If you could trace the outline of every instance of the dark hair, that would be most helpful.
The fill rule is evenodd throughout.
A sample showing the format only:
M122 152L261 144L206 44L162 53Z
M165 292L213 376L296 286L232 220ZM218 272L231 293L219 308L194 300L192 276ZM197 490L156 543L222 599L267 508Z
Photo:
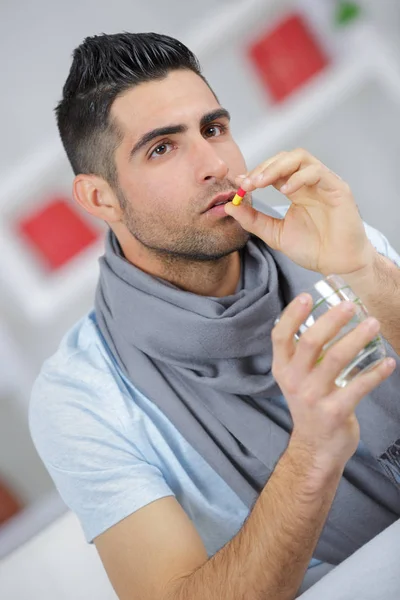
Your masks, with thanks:
M63 95L55 110L60 136L74 173L89 173L99 175L105 179L115 188L118 184L114 157L114 153L122 138L122 132L118 129L118 124L110 120L110 110L114 100L128 89L141 83L165 78L171 70L189 69L204 79L197 57L183 44L170 36L153 33L132 33L125 32L116 34L104 34L88 37L73 51L73 60L68 77L63 88Z

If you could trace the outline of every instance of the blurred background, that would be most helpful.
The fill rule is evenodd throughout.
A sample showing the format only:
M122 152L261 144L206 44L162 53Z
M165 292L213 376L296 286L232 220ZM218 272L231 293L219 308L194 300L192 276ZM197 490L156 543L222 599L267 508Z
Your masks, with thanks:
M46 0L0 1L1 96L0 103L0 558L9 555L66 510L35 452L29 436L27 419L30 389L43 361L54 352L64 332L91 308L97 275L97 258L102 252L102 228L75 207L71 199L72 173L59 141L53 111L70 68L72 50L87 36L104 32L134 31L156 31L176 36L197 53L206 75L223 105L231 111L233 131L251 168L278 151L304 146L351 184L363 219L383 232L399 252L400 198L397 176L400 153L400 5L398 0L172 0L115 0L111 3L88 0L57 2ZM259 201L278 205L286 200L275 191L268 189L258 195Z

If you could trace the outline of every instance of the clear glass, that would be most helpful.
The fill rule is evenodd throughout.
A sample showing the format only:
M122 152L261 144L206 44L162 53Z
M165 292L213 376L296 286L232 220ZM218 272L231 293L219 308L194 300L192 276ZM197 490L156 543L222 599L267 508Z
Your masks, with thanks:
M323 347L323 351L317 362L322 361L326 352L331 346L358 326L364 320L369 316L366 308L350 287L342 278L336 275L331 275L316 282L313 287L305 291L313 297L313 307L307 319L301 326L294 338L298 341L303 333L313 325L318 318L341 302L350 301L356 305L356 312L352 319L342 328L338 335ZM383 338L379 334L368 343L342 371L336 379L335 384L340 387L344 387L359 375L373 368L385 358L386 352Z

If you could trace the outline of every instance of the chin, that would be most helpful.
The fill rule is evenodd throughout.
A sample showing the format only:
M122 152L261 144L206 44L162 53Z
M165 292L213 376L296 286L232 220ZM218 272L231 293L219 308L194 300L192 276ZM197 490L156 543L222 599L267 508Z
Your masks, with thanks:
M210 260L211 259L217 260L235 252L240 251L245 247L250 238L250 234L242 230L241 235L237 235L234 239L225 238L224 244L215 244L214 252L208 254Z

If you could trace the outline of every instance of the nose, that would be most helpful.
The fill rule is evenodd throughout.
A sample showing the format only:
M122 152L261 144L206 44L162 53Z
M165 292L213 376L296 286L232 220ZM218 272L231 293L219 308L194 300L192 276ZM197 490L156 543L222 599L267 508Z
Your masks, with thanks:
M207 182L224 179L228 175L229 167L219 154L213 143L202 137L201 139L196 141L192 149L192 163L195 168L196 181L201 184Z

